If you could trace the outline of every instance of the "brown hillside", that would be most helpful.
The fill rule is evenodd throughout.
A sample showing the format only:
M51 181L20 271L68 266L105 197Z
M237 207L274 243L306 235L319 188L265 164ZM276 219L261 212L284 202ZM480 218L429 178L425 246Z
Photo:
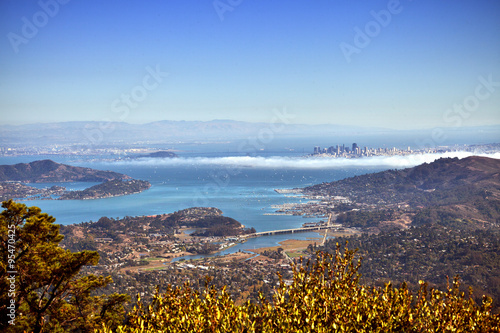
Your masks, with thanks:
M131 179L126 175L110 171L95 170L90 168L78 167L57 163L51 160L41 160L28 163L21 163L13 165L0 165L0 181L16 181L28 183L55 182L68 182L72 181L93 182L97 182L106 181L114 179Z

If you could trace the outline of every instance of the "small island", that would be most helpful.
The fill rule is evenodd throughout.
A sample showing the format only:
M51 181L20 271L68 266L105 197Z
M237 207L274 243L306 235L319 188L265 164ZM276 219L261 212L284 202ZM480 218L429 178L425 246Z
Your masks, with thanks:
M175 158L179 156L173 152L169 151L156 151L158 152L153 152L145 155L141 155L137 157L139 158Z

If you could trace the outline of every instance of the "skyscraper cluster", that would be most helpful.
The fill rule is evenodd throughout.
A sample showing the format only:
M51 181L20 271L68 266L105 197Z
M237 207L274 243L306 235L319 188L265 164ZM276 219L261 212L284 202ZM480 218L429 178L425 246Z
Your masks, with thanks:
M359 147L357 143L352 143L351 147L345 145L345 144L333 146L326 148L322 148L319 146L315 146L314 150L312 155L317 155L337 157L355 157L385 155L405 155L412 152L409 146L407 150L401 150L394 147L392 148L369 148L365 146L364 148Z

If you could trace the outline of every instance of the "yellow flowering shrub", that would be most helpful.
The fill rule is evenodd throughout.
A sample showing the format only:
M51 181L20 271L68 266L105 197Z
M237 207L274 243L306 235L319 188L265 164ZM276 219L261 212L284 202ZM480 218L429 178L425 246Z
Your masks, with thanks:
M271 300L267 300L261 295L259 304L247 303L237 306L225 289L208 288L202 293L195 292L187 285L181 288L167 287L165 294L157 292L151 304L146 306L140 300L128 316L128 322L117 329L118 333L139 332L356 332L500 332L500 315L491 313L491 300L485 297L482 304L478 305L470 298L459 291L458 278L447 291L428 290L426 283L421 282L419 294L414 297L403 283L400 288L395 288L389 283L383 288L368 287L359 284L359 272L360 262L355 260L355 251L340 248L338 244L335 254L318 253L317 260L294 266L293 282L288 286L280 277L280 284ZM104 326L102 330L107 333L113 331Z

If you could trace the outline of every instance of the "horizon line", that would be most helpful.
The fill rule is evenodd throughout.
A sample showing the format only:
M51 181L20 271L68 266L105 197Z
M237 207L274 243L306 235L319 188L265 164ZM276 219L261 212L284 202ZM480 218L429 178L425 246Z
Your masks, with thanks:
M56 121L24 123L8 123L0 124L0 127L9 126L22 127L20 126L43 125L78 123L94 123L117 124L123 124L135 126L142 126L151 124L164 122L177 123L204 123L227 122L250 124L267 124L270 122L260 121L250 121L230 119L193 120L179 120L161 119L163 120L158 120L141 123L133 123L122 121L90 120L78 120ZM500 123L484 125L462 126L444 126L422 127L409 128L403 129L387 127L374 126L372 127L356 125L337 123L322 123L318 124L300 123L288 123L287 125L318 127L337 126L341 126L360 129L380 130L399 131L407 131L430 130L437 128L445 128L448 130L453 130L477 128L491 128L500 126ZM285 123L279 121L275 123Z

